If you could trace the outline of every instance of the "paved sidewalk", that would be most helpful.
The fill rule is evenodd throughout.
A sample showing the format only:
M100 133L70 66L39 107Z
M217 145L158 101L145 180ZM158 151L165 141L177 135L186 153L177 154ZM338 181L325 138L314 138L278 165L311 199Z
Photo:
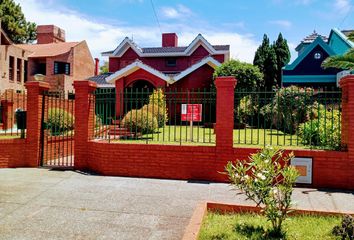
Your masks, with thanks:
M197 203L204 200L239 203L246 204L244 196L235 191L231 190L227 184L134 178L92 176L70 171L53 171L45 169L0 169L0 239L135 239L165 239L172 240L181 238ZM322 210L333 210L349 212L354 212L354 192L319 191L315 189L302 189L295 189L294 198L299 208Z

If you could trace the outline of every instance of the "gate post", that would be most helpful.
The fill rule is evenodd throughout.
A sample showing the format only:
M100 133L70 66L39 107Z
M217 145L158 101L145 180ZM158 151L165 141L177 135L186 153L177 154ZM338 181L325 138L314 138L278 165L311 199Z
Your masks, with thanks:
M342 146L348 150L348 155L350 160L354 161L354 134L349 134L354 128L354 116L352 110L354 113L354 75L349 75L342 78L339 83L342 90L342 110L341 133L341 138Z
M233 148L233 139L234 117L234 90L238 81L233 77L217 77L215 81L215 85L217 90L216 103L216 125L215 129L216 137L216 147L218 151L229 150Z
M40 164L40 154L41 148L40 144L41 132L42 119L43 103L43 93L49 90L49 84L46 82L34 81L30 81L25 84L27 91L27 116L26 123L27 127L26 138L26 154L24 167L38 167Z
M96 83L86 80L82 81L74 81L75 95L75 131L74 138L75 142L74 153L74 168L78 170L88 170L88 161L87 163L88 155L88 139L92 136L93 132L94 116L94 108L93 93L97 87Z

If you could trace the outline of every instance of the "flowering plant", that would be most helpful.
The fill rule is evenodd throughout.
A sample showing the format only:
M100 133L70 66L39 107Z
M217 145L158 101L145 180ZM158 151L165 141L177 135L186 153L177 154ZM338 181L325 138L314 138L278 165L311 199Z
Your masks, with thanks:
M226 166L226 172L232 184L236 188L240 189L247 197L249 199L255 202L257 206L261 208L266 217L272 223L272 232L277 235L282 233L282 224L290 210L291 204L292 204L291 197L293 190L293 186L298 175L297 171L294 167L289 165L289 161L294 157L292 153L285 155L283 151L270 147L266 147L255 154L253 154L249 157L249 161L239 161L235 163L229 162Z

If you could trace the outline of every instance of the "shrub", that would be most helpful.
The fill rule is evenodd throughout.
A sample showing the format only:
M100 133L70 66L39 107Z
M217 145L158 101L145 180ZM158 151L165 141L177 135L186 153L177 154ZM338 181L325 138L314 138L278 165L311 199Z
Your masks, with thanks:
M142 133L142 134L153 133L157 131L158 125L156 117L147 111L142 109L138 109L140 110L132 110L127 113L122 120L122 124L127 128L134 132L134 131Z
M58 135L63 134L68 131L74 129L74 118L72 114L67 112L66 110L59 108L49 108L48 111L48 116L46 124L46 128L49 129L52 135Z
M249 123L250 119L257 114L258 109L256 103L255 105L251 95L247 95L240 99L240 102L237 109L235 110L236 112L236 120L237 118L240 123Z
M253 88L262 87L264 86L264 82L263 75L257 66L247 63L232 59L228 61L217 67L214 73L214 77L225 76L233 76L238 80L237 85L238 88Z
M326 147L337 150L340 150L341 146L341 127L340 114L339 110L330 109L329 111L319 104L318 112L314 111L313 118L304 123L300 124L298 131L303 144L308 145L321 146Z
M308 118L313 107L311 100L311 96L313 95L313 89L309 88L300 88L296 86L290 86L290 87L278 89L270 104L263 107L261 111L264 116L270 123L274 127L287 133L294 134L297 129L299 124L305 122Z
M158 89L153 91L153 92L149 97L149 104L144 106L143 107L143 108L153 114L157 119L159 128L165 126L166 122L168 121L168 117L166 103L166 98L164 93L162 89Z
M343 218L340 226L335 226L332 231L332 234L339 237L343 240L353 240L354 238L354 219L352 216L348 215L347 215L343 217Z
M289 166L289 160L294 156L290 154L285 157L283 151L275 149L271 147L267 147L256 153L250 156L248 161L239 161L235 163L229 162L226 167L226 172L228 175L232 185L242 191L251 200L255 202L257 206L261 207L266 217L272 223L272 234L283 236L282 224L290 210L291 204L291 197L293 190L293 186L298 175L297 171L293 166Z

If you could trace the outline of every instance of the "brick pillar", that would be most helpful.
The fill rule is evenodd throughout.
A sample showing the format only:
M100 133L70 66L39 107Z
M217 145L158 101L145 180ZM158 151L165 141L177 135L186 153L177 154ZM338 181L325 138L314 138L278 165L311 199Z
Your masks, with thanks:
M75 156L74 163L74 168L80 170L88 170L88 141L93 134L94 126L94 108L93 93L97 87L96 83L89 81L74 81L75 95L75 133L74 137L75 141L74 156Z
M349 158L354 160L354 134L351 134L351 132L354 128L354 75L348 75L340 80L340 86L342 89L342 107L341 136L342 146L348 150L348 154Z
M233 77L218 77L215 81L215 85L217 90L216 103L216 124L215 128L216 138L216 147L218 152L232 151L233 145L233 138L234 116L234 90L237 83L236 79Z
M2 100L1 102L2 110L3 128L3 130L11 129L13 127L14 123L14 117L13 101L9 100Z
M40 144L41 122L42 114L43 96L43 92L49 90L49 84L45 82L31 81L25 84L27 91L27 118L26 122L27 126L26 139L26 160L24 166L27 167L38 167L40 164Z

